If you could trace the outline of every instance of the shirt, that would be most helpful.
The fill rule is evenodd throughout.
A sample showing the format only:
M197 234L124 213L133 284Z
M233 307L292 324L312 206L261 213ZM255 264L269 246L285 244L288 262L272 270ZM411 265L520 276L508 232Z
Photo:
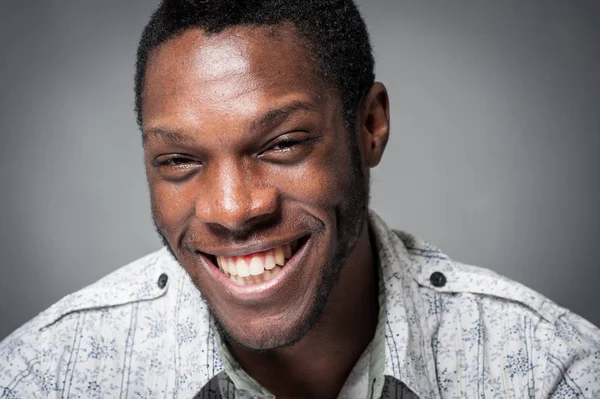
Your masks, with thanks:
M376 336L353 370L344 388L352 392L365 392L368 398L399 398L600 398L600 330L587 321L522 285L487 270L453 261L434 246L407 233L392 230L372 211L369 217L380 265L381 306ZM21 327L0 343L0 398L66 397L71 398L193 398L235 398L268 397L269 393L243 372L221 342L202 296L179 263L163 248L116 271L88 287L66 297Z

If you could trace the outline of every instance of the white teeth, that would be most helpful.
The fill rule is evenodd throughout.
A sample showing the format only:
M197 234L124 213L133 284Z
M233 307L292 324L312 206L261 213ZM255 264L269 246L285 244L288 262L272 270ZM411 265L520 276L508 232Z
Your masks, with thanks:
M229 269L228 265L229 263L227 259L219 256L218 258L217 256L217 263L226 274L229 273Z
M296 241L272 249L267 251L259 252L251 255L237 256L216 256L216 262L219 268L238 285L244 285L259 284L269 280L277 275L286 263L286 261L292 257L294 251L298 249L299 243Z
M243 257L238 257L237 260L236 264L237 268L237 272L238 276L243 277L248 277L250 274L248 263L246 261Z
M275 263L278 265L283 266L285 263L285 257L284 252L282 247L278 247L274 249L274 253Z
M281 267L275 267L271 272L271 278L275 277L282 269Z
M289 244L285 244L283 247L284 255L285 259L288 259L292 257L292 252L291 245Z
M265 260L264 267L266 270L270 270L274 268L276 264L274 255L273 250L269 250L265 255Z
M245 279L238 276L233 276L234 278L234 282L236 282L236 284L244 286L245 284L246 286L246 281Z
M238 285L244 286L245 285L251 285L263 283L275 277L282 269L281 267L277 266L271 270L265 270L262 274L255 276L244 277L236 276L230 276L231 280L235 282Z
M237 276L238 272L237 271L237 265L234 259L230 257L228 258L226 258L224 257L228 265L227 267L230 274L234 276Z
M262 256L258 255L254 255L256 256L253 256L250 262L249 270L251 275L255 276L259 275L263 273L265 269L263 263Z

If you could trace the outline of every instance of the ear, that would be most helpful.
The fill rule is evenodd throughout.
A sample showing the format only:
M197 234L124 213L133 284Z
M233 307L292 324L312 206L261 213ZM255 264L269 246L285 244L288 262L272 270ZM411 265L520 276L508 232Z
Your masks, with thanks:
M390 123L389 100L386 88L382 83L376 82L372 86L363 103L360 134L364 160L367 167L371 168L378 165L383 155L389 136Z

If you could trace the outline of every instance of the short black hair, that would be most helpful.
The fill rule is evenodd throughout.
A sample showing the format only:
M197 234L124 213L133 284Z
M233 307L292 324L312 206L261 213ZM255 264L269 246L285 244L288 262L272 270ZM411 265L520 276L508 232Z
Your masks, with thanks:
M374 82L374 61L371 44L365 23L353 0L162 0L144 29L138 46L135 79L135 109L138 125L142 128L142 114L141 99L148 60L153 50L168 40L191 28L200 28L209 35L219 33L228 28L241 25L258 26L271 26L291 22L308 43L317 68L326 83L337 89L341 96L345 122L349 128L354 125L357 112L365 97Z

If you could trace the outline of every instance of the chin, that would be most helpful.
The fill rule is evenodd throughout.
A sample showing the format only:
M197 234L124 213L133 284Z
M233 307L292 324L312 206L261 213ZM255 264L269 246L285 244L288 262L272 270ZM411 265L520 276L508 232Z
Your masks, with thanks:
M280 319L272 322L260 321L254 321L248 324L244 323L231 328L222 324L218 316L213 313L213 319L218 330L224 339L229 343L237 345L250 350L259 352L283 348L292 346L301 340L314 326L318 318L313 316L311 312L301 320L289 321L290 324L283 325Z
M253 351L264 351L290 347L302 340L318 323L325 309L332 290L336 283L340 268L332 266L338 264L335 257L331 261L320 267L318 277L312 281L312 290L301 297L306 300L302 303L294 303L282 304L281 308L271 310L270 314L261 314L252 310L241 310L239 314L232 316L236 312L230 311L218 312L211 305L210 300L207 301L218 330L226 341Z

